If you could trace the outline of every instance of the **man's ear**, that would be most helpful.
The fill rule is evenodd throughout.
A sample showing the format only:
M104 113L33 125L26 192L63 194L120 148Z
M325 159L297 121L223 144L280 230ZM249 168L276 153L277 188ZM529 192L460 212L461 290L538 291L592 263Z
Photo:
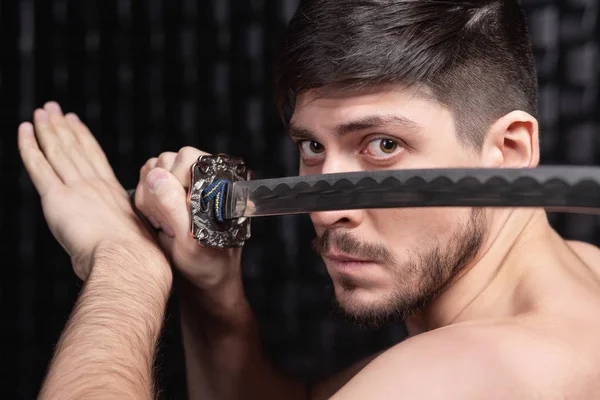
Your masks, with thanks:
M516 168L521 168L536 167L539 163L540 154L539 143L539 126L538 122L534 117L527 113L522 111L514 111L505 115L494 122L489 129L482 151L482 156L484 163L487 167Z

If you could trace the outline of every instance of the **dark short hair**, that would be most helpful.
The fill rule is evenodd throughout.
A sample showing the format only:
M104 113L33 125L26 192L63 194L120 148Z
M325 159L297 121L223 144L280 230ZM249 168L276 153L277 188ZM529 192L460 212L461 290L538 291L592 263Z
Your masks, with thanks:
M490 124L502 116L514 110L523 110L537 118L537 77L528 29L524 13L517 0L307 0L302 2L286 28L277 61L276 84L276 99L278 110L284 123L288 123L293 113L297 96L308 90L330 88L334 90L367 89L390 84L408 87L425 86L436 101L449 108L454 117L458 136L465 143L480 148Z

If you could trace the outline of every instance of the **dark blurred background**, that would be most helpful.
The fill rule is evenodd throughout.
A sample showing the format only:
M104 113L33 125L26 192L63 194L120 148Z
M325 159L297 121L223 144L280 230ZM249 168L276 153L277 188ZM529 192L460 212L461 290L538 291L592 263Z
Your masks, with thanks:
M0 191L1 262L0 297L2 322L0 344L0 397L8 399L35 399L51 354L81 287L71 269L69 259L47 229L36 193L21 165L16 146L17 124L31 118L33 110L49 100L57 100L65 111L75 111L96 135L125 187L134 187L140 166L150 157L188 145L210 152L223 152L244 157L260 178L297 174L296 149L285 138L273 104L273 59L282 30L298 5L298 0L0 0ZM245 248L243 268L247 294L260 319L265 344L276 364L310 380L324 376L363 356L403 339L405 332L402 324L375 332L362 332L330 315L331 285L323 266L309 248L313 233L308 217L271 217L253 221L253 236ZM540 93L543 164L598 164L600 146L598 141L599 101L598 0L524 0L538 63ZM164 398L183 398L186 386L175 301L171 301L157 365ZM599 219L591 216L551 215L555 227L566 237L600 244Z

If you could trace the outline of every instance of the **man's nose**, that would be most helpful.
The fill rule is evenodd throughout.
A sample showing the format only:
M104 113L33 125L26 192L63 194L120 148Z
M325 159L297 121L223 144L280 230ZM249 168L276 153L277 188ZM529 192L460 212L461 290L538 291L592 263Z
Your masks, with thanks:
M341 210L337 211L317 212L310 214L313 225L321 230L336 228L352 229L360 225L363 219L364 210Z
M355 209L357 210L342 210L311 213L310 217L315 226L324 229L336 228L337 227L349 229L356 227L362 223L365 210ZM324 162L321 172L323 174L340 173L361 171L360 167L350 162L343 162L340 160L335 160L329 159Z

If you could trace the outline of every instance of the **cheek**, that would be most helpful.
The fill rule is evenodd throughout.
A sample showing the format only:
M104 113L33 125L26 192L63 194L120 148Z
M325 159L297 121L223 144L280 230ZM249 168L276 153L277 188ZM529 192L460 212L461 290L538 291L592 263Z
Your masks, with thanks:
M409 208L405 209L383 210L371 211L374 230L379 238L384 241L389 248L398 255L407 250L417 247L427 247L429 243L434 241L442 243L450 238L462 224L469 211L464 209L454 208Z
M299 176L303 176L307 175L306 168L303 162L300 159L299 164Z
M321 224L318 223L314 218L314 214L309 214L309 219L310 217L311 224L314 230L316 235L320 235L323 234L326 229L326 227Z

